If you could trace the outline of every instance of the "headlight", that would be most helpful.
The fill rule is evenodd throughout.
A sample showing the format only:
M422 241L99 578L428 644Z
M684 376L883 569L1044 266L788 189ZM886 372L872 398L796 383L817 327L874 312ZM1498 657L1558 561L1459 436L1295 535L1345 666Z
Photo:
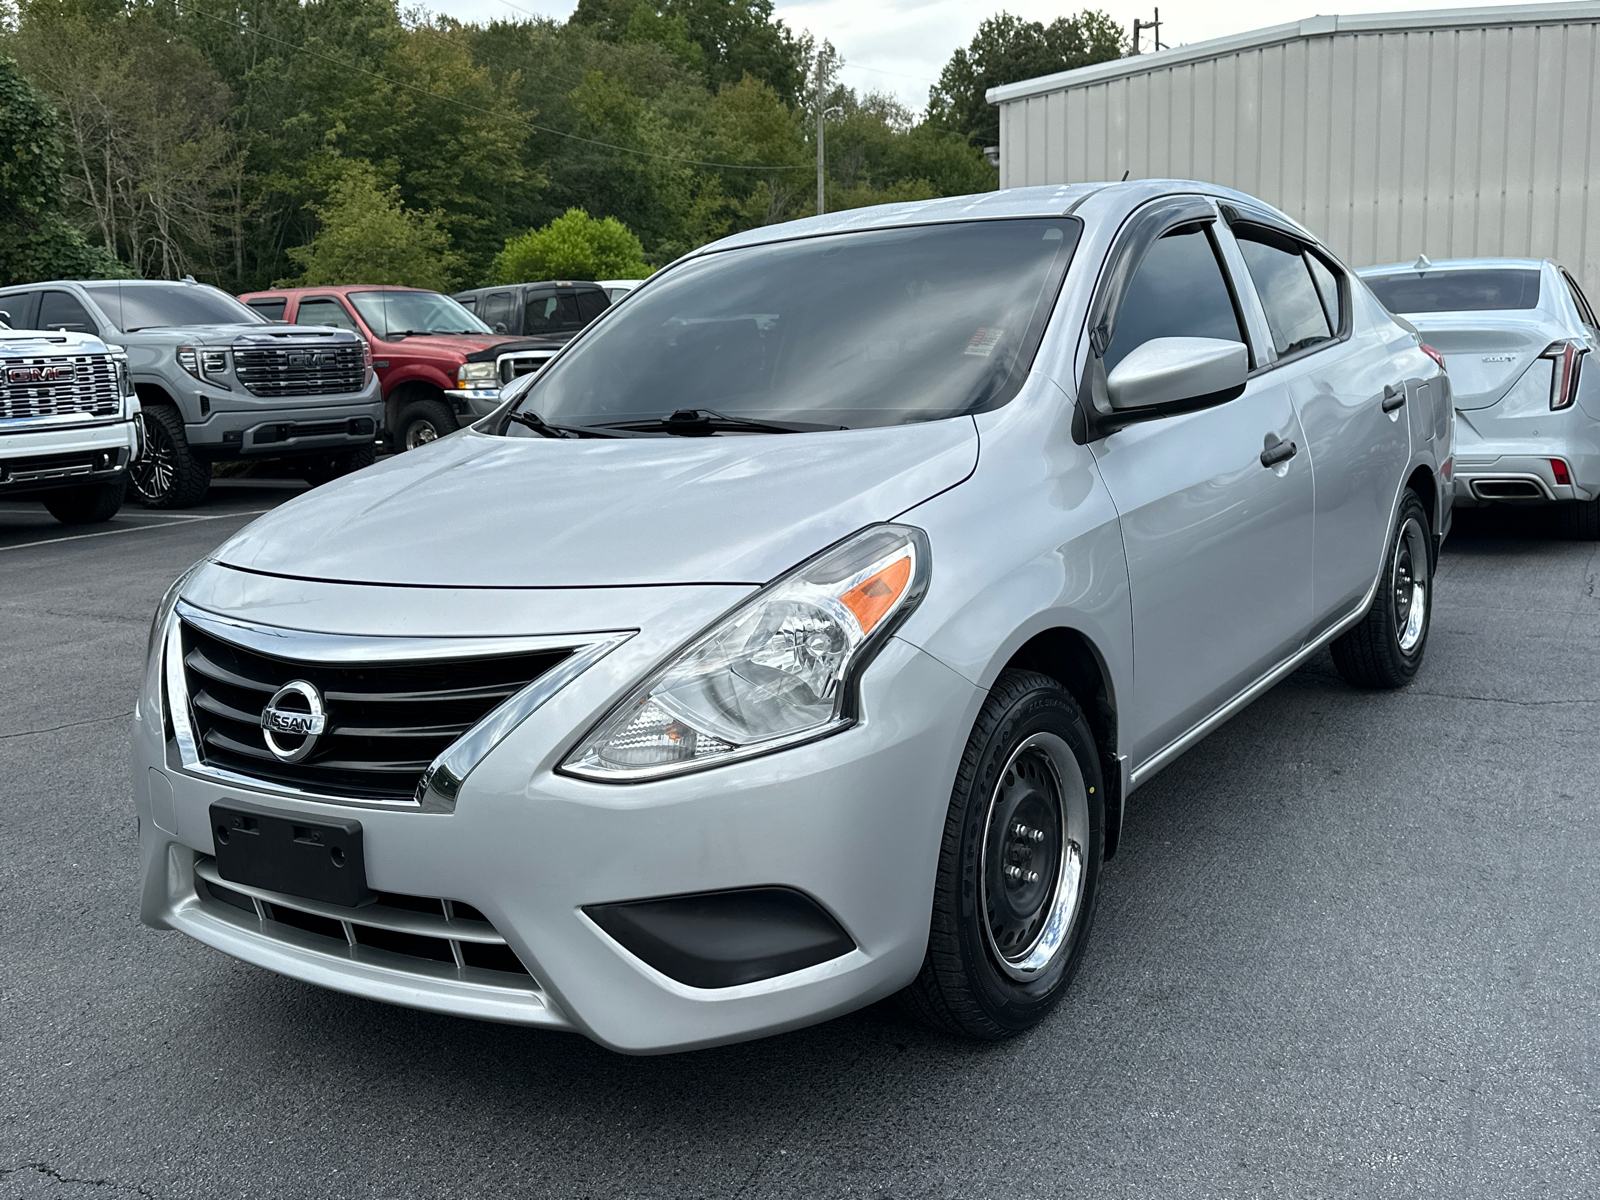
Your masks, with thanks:
M458 367L457 376L458 385L465 387L473 384L498 383L498 365L493 362L470 362Z
M931 566L926 535L919 529L896 525L871 526L772 582L725 616L677 654L595 727L562 766L565 772L593 779L619 781L649 778L712 766L814 739L846 727L854 721L854 689L860 671L925 594Z
M116 374L119 392L124 397L132 397L136 395L136 389L132 378L128 359L125 354L113 353L112 358Z
M194 377L210 385L230 391L231 386L220 378L228 369L227 351L190 347L179 347L176 351L176 358L182 368Z
M165 628L167 619L178 601L184 587L210 560L204 557L186 569L169 588L162 598L155 612L147 641L147 662L155 652Z

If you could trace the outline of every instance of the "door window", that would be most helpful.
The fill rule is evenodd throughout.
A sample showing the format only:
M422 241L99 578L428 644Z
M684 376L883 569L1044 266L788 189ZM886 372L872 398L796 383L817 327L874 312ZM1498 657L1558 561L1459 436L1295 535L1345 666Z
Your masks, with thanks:
M481 320L495 332L512 332L514 296L509 292L498 292L490 294L482 299L481 308L478 314Z
M580 291L576 295L580 324L586 326L601 314L609 305L609 300L604 292L596 290L594 291Z
M1191 228L1166 234L1154 243L1129 282L1103 363L1108 372L1133 350L1148 340L1165 337L1204 337L1245 343L1246 339L1209 229Z
M570 293L559 294L535 293L526 299L523 332L531 335L576 330L584 323L580 315L576 297Z
M37 293L21 292L0 296L0 320L16 330L32 329L36 327L33 314L37 301Z
M287 301L285 297L262 297L247 301L248 306L265 318L272 321L281 321L284 317Z
M1334 331L1336 336L1343 333L1343 314L1344 284L1341 275L1337 275L1317 254L1307 252L1305 256L1330 326Z
M301 325L329 326L354 332L360 332L354 320L339 301L330 297L315 297L301 300L294 323Z
M1317 286L1304 247L1288 238L1252 229L1236 229L1238 244L1263 307L1276 352L1281 357L1291 355L1333 339L1335 326Z
M85 308L76 298L68 293L57 291L45 291L42 296L37 324L40 329L69 331L99 336L97 327Z

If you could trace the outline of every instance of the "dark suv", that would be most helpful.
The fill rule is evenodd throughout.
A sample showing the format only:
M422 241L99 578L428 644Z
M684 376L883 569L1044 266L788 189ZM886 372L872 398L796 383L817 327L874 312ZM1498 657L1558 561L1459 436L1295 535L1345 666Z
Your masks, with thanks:
M471 311L494 332L522 336L554 336L565 341L596 318L609 306L610 300L605 290L593 282L546 281L476 289L456 293L453 298Z

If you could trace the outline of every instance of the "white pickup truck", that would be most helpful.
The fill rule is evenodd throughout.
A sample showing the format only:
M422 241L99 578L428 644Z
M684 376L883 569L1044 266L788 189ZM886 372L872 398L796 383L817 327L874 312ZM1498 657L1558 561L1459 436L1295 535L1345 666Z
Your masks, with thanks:
M39 499L53 516L68 525L108 521L123 504L130 466L143 450L139 403L124 354L96 338L75 332L14 330L0 322L0 499Z

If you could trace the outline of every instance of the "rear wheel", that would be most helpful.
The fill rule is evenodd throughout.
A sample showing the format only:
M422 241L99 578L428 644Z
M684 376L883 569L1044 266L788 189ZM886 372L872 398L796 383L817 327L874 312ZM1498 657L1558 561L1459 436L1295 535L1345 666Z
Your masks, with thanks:
M1093 734L1072 696L1052 678L1033 672L1007 671L996 681L969 738L952 795L939 862L929 943L921 973L901 996L911 1013L937 1029L997 1041L1034 1027L1057 1003L1079 967L1092 919L1103 852L1103 786Z
M375 446L368 445L347 451L308 458L302 461L299 468L302 475L313 488L374 464L376 457Z
M1416 494L1408 489L1398 511L1382 579L1369 611L1360 623L1332 643L1331 649L1336 669L1351 686L1369 689L1395 689L1409 684L1422 663L1431 619L1432 581L1432 555L1430 527L1426 511Z
M146 446L145 453L130 467L130 481L135 495L144 506L152 508L180 508L198 503L208 493L211 477L209 465L196 459L189 446L180 414L169 405L146 407L142 413Z
M1566 503L1561 506L1559 516L1562 533L1566 537L1577 540L1600 540L1600 498L1591 501Z
M60 522L69 525L99 523L109 520L120 510L126 494L127 480L124 476L113 481L74 488L57 490L47 493L42 499L46 510Z
M438 399L426 399L411 402L402 409L396 421L395 439L400 450L410 450L429 443L457 429L458 425L450 407Z

